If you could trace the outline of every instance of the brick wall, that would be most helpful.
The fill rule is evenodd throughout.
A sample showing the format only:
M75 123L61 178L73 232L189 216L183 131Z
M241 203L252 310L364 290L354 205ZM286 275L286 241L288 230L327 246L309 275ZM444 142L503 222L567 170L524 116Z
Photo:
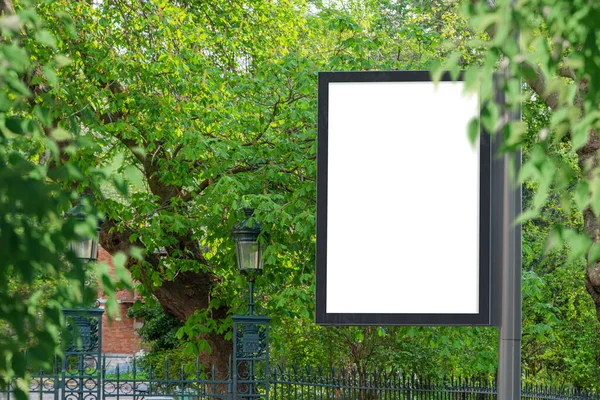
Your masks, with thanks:
M141 325L141 321L133 319L127 317L127 311L139 297L136 293L126 290L118 290L116 295L119 307L120 315L109 322L108 316L104 313L103 318L102 353L109 354L132 355L138 352L142 348L141 343L141 339L135 330ZM112 261L112 255L100 247L98 258L100 262L108 264L110 273L114 276L114 265ZM106 300L106 296L99 289L98 298L102 304Z

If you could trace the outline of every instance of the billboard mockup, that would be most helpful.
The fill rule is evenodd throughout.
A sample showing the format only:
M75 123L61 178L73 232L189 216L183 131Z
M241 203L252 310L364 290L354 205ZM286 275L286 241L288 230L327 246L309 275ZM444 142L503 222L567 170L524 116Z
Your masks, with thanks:
M461 77L454 83L447 74L435 85L427 71L382 71L378 72L327 72L319 74L319 104L317 176L317 251L316 322L325 325L490 325L490 231L491 149L489 136L482 132L475 147L467 139L467 126L479 113L479 100L476 94L466 95Z

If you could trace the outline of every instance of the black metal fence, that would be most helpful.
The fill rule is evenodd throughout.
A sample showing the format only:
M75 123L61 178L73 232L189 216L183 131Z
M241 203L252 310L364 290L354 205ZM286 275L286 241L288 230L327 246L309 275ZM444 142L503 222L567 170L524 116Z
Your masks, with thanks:
M168 359L164 359L164 365L154 366L143 359L122 357L118 358L102 357L100 379L87 379L83 382L75 383L62 379L61 360L55 360L55 367L50 371L32 371L33 378L29 385L31 400L86 400L89 392L95 392L99 389L101 399L120 400L193 400L234 399L231 367L228 376L217 375L214 370L207 370L198 364L189 366L177 365ZM493 379L449 378L435 380L423 379L417 376L377 371L362 374L353 369L331 369L303 367L278 367L270 370L268 389L262 387L251 395L237 396L278 400L369 400L374 399L431 400L487 400L496 399L496 388ZM572 388L525 384L522 389L522 399L600 399L600 393ZM14 384L0 392L0 399L14 400ZM256 379L264 379L263 372L258 369ZM68 385L76 385L79 390L69 390Z
M271 372L269 398L273 400L283 399L314 400L369 400L373 399L392 400L426 400L487 400L496 399L497 395L495 382L491 379L463 378L447 378L432 380L397 373L371 372L362 374L353 369L345 370L291 367L293 368L276 368ZM543 385L524 384L522 388L522 399L600 399L600 394L591 391L587 392L574 388L559 388Z

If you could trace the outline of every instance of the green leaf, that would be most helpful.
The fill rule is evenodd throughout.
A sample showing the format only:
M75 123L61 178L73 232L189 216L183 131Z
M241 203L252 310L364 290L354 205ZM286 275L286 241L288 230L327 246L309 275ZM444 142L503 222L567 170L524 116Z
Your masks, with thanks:
M362 330L357 330L355 334L355 341L359 342L363 342L364 340L364 332L363 334Z
M26 133L26 131L24 127L26 120L22 118L11 117L7 117L5 122L5 126L13 133L21 135Z
M57 68L60 68L71 64L72 63L72 59L61 54L59 54L55 56L54 60Z
M567 261L571 262L581 257L585 256L588 250L592 244L592 240L585 234L580 234L570 229L565 229L563 233L566 244L568 244L570 251L568 256Z
M124 196L128 196L129 194L129 186L126 180L121 175L117 175L113 177L113 183L116 189Z
M188 342L185 346L183 352L184 355L194 355L198 354L197 349L197 347L192 342Z
M520 147L524 136L527 132L527 128L525 124L521 121L513 121L509 123L504 125L503 130L503 134L504 138L503 145L505 151L513 151Z
M5 75L6 83L13 93L23 96L30 96L31 94L29 89L19 78L16 74L9 73ZM13 72L15 71L10 71Z
M176 334L175 334L177 339L182 339L184 337L185 333L185 327L182 327L177 330Z
M132 287L131 276L129 272L125 267L127 259L127 256L122 252L117 252L113 258L113 262L114 266L115 276L120 284L128 288Z
M143 261L145 252L143 248L136 246L132 246L129 250L129 256L139 261Z
M5 92L0 92L0 112L7 112L10 108L12 106L12 102L11 102Z
M592 181L590 181L591 187L591 202L590 200L592 210L594 213L596 217L600 217L600 179L596 179Z
M49 109L41 105L36 105L34 108L34 113L42 123L46 126L51 126L52 124L52 120L51 118Z
M120 316L120 312L118 303L115 297L116 296L109 296L105 304L105 310L109 317L118 317Z
M46 78L49 84L53 86L56 86L59 82L58 76L55 69L51 65L47 65L42 68L44 75Z
M204 351L207 354L211 354L212 352L212 350L208 341L202 339L197 342L199 354L200 353Z
M479 88L479 69L475 67L471 67L466 70L464 76L464 82L466 90L471 91L475 90Z
M495 102L490 101L486 104L482 110L481 115L481 122L483 126L486 131L491 133L495 133L499 118L500 114L499 108Z
M430 64L429 68L432 81L437 84L441 78L442 75L444 71L442 66L440 62L437 60L433 60Z
M589 132L590 128L585 126L578 125L575 129L572 130L572 136L571 134L573 149L575 151L583 147L587 143L589 136Z
M537 217L539 212L537 209L528 209L524 211L517 217L516 222L521 223L533 219Z
M26 51L22 48L14 44L9 45L4 45L1 47L4 55L9 63L16 72L21 73L26 71L30 64L28 55Z
M35 38L40 44L45 45L52 48L56 48L57 46L57 41L55 36L49 31L45 29L40 30L35 33Z
M588 205L590 201L589 190L589 186L587 181L581 181L577 183L577 185L574 194L574 200L577 207L579 211L583 211Z
M595 265L595 264L599 259L600 261L600 243L597 243L592 246L591 246L590 250L588 254L588 261L589 265Z
M477 140L479 136L480 126L479 122L480 122L478 118L474 118L469 122L468 129L468 138L471 145L474 150L476 148Z
M56 128L51 132L51 136L54 140L59 141L63 141L68 140L72 138L72 134L68 131L61 128Z

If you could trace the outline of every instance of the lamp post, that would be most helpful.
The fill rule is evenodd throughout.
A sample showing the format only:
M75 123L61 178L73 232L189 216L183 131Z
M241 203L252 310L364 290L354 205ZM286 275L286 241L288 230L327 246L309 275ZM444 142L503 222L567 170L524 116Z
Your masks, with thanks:
M64 356L62 360L62 371L61 375L62 381L58 383L63 389L64 397L76 400L101 400L100 370L102 327L102 318L103 310L97 307L85 308L63 309L65 323L73 331L77 333L78 337L72 336L70 344L66 347ZM79 236L68 244L68 249L74 252L78 259L87 263L98 261L98 250L99 234L103 220L98 219L94 234L90 236ZM89 217L85 210L84 198L80 197L78 203L64 215L66 219L73 219L79 222L84 221ZM81 283L83 294L85 287L85 277Z
M263 270L262 247L258 240L262 230L262 226L253 216L254 210L250 208L243 208L245 219L233 226L232 235L236 245L236 257L238 267L242 274L247 276L249 283L248 306L248 315L233 315L234 343L233 399L256 399L260 398L268 400L269 388L269 327L270 317L255 315L254 288L254 282L257 275L261 274ZM258 378L254 375L255 367L258 363L264 364L263 376Z

